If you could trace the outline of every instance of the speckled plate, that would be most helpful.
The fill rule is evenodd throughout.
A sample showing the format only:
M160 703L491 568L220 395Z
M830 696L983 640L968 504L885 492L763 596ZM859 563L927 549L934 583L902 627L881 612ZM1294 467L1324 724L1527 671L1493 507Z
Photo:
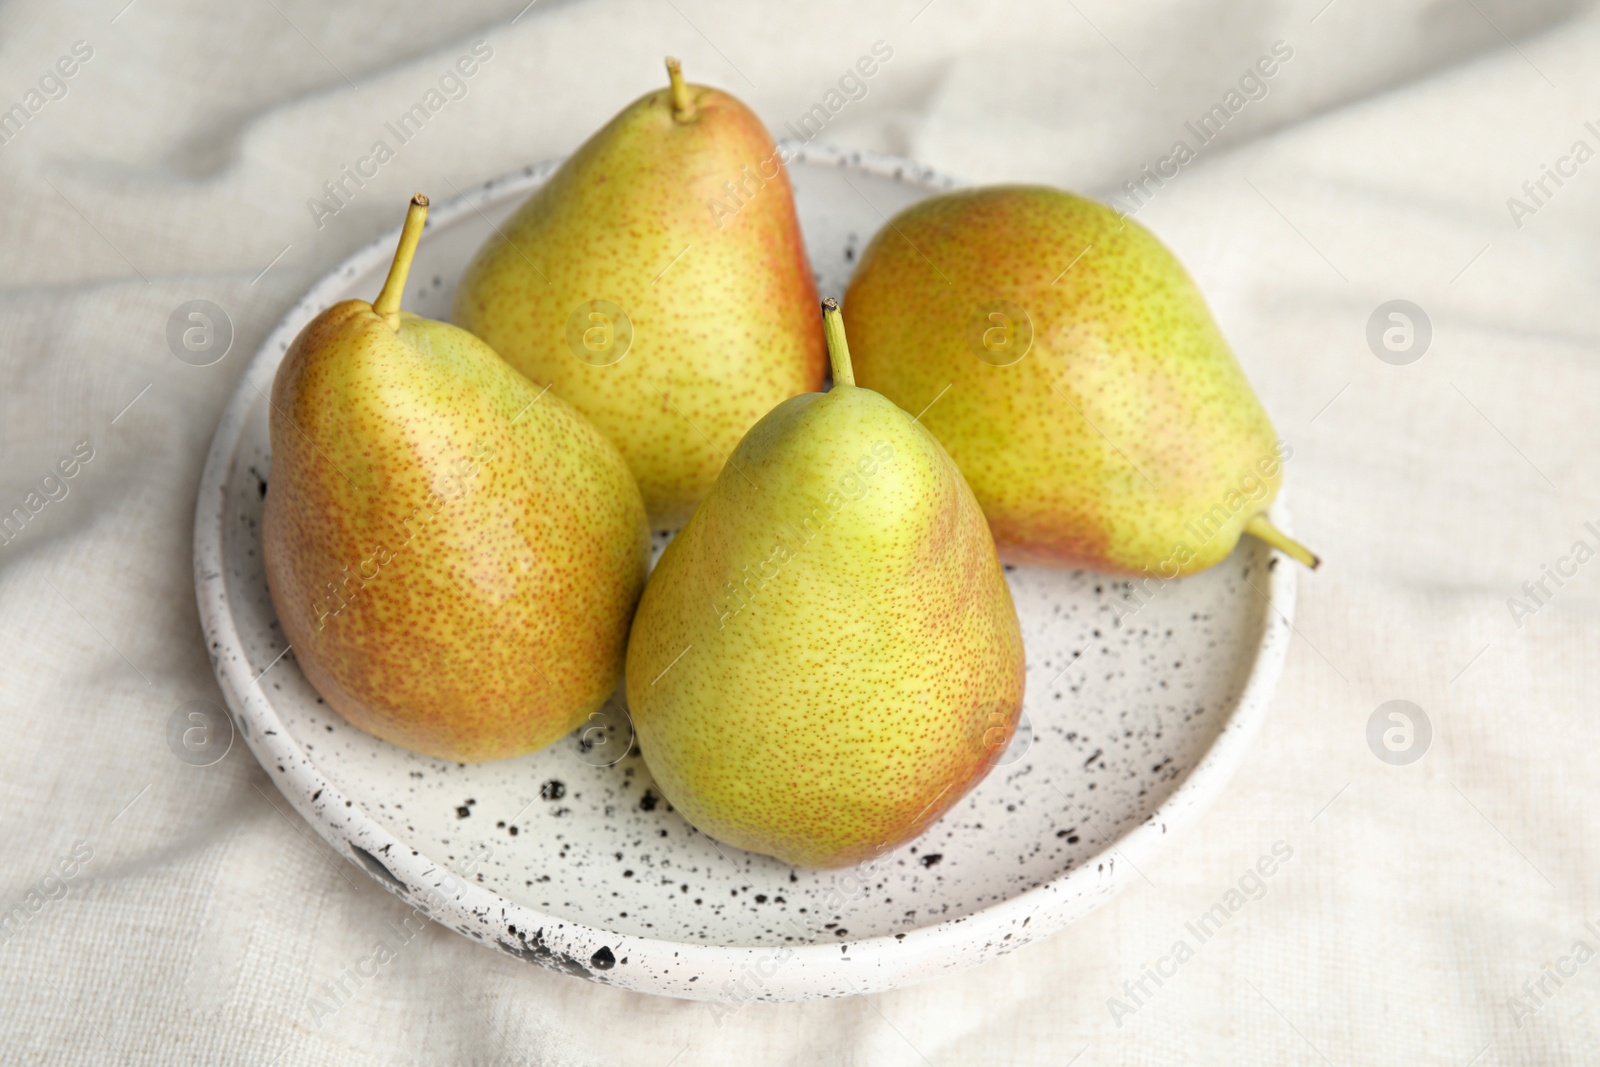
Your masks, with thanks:
M1008 573L1028 648L1024 727L989 777L922 837L864 868L817 873L725 846L697 833L660 798L616 702L589 726L545 751L511 761L467 767L411 754L349 726L320 700L283 644L261 568L260 516L270 466L266 395L286 347L313 315L338 300L377 294L395 243L391 234L357 254L306 294L258 352L221 419L203 476L196 519L195 566L200 612L216 672L240 734L298 812L337 849L405 900L458 933L530 962L634 990L707 1000L800 999L879 991L953 972L1008 953L1083 916L1118 890L1165 838L1194 820L1230 778L1263 716L1284 658L1293 610L1294 572L1251 539L1212 571L1162 588L1143 605L1129 584L1086 573L1020 569ZM861 246L897 209L954 183L914 163L800 147L790 167L807 244L824 293L842 293ZM433 208L404 303L418 314L447 319L456 280L480 242L554 167L550 163L506 176Z

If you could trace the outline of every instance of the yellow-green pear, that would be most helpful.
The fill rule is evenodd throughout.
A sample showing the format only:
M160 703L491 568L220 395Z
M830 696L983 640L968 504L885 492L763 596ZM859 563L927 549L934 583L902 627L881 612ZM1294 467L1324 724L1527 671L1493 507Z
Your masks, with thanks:
M277 371L270 400L272 462L263 523L265 573L282 630L307 678L334 709L363 730L425 755L463 762L509 758L543 747L576 727L612 693L621 675L626 635L648 566L648 532L642 500L620 454L580 413L519 375L476 337L454 326L399 311L405 279L425 221L427 199L414 197L391 269L377 301L346 300L322 312L299 333Z
M1227 556L1244 531L1315 567L1316 557L1272 526L1265 514L1278 491L1289 446L1280 442L1198 289L1177 259L1146 228L1098 203L1050 188L1003 186L958 191L927 199L904 210L870 242L847 292L844 310L854 344L857 379L913 412L950 453L984 509L1003 559L1173 578L1209 567Z
M983 778L1011 738L1023 702L1024 654L1018 619L986 523L966 483L939 443L907 414L876 392L855 385L836 303L824 304L835 382L830 392L799 395L780 404L744 436L705 501L664 553L642 597L627 651L627 694L643 756L663 795L699 830L722 841L806 867L837 867L875 857L919 835Z
M789 180L771 136L750 109L726 92L684 82L676 60L668 60L671 85L636 100L591 137L481 247L458 286L452 320L481 337L518 370L576 406L618 445L637 480L653 524L663 529L680 527L713 484L728 455L750 427L782 399L821 387L827 359L815 317L817 293L798 224Z

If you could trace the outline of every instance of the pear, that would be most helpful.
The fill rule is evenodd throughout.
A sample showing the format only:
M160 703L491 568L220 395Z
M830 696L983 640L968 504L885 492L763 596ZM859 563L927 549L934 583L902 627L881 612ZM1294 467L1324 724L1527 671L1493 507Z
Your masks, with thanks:
M875 857L919 835L982 779L1009 742L1023 704L1024 650L1015 609L984 518L958 470L935 439L887 398L854 384L841 319L832 299L824 305L834 388L785 400L748 432L691 520L666 549L646 589L631 632L626 691L644 759L663 794L698 830L723 841L804 867L837 867Z
M1314 568L1317 558L1266 519L1291 450L1277 436L1197 288L1176 258L1146 228L1096 202L1044 187L1001 186L959 191L924 200L903 211L870 242L846 294L844 312L854 342L857 379L914 413L951 454L983 507L1003 559L1174 579L1215 564L1231 552L1242 533L1249 532Z
M270 401L272 465L262 527L265 570L279 622L306 676L334 709L363 730L422 754L462 762L502 759L537 750L575 728L613 692L620 677L627 630L648 569L648 532L642 500L620 454L579 412L535 387L466 330L399 311L404 282L426 218L427 199L419 194L412 201L392 267L377 301L346 300L322 312L299 333L276 373Z
M677 60L667 60L671 86L640 97L582 145L480 248L457 288L452 320L479 336L525 375L572 403L618 445L637 480L653 524L662 529L680 527L715 481L729 453L753 424L783 399L821 388L827 359L815 316L817 293L797 221L790 182L769 133L748 107L723 91L684 82Z

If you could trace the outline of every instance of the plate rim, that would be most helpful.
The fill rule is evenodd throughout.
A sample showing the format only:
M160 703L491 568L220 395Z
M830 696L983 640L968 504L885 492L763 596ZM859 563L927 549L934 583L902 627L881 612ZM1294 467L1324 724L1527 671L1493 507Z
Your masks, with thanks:
M1197 820L1230 782L1265 716L1285 662L1297 595L1294 567L1269 567L1261 631L1246 680L1203 754L1149 816L1070 870L965 915L900 932L830 943L733 945L696 943L612 931L517 903L428 859L336 787L287 728L259 683L284 654L258 672L250 663L228 598L224 549L228 512L228 477L258 392L270 400L271 380L289 345L310 318L335 302L348 280L391 257L401 228L396 226L353 253L309 288L263 340L235 385L213 435L199 483L194 528L194 572L200 620L214 672L239 734L290 805L338 852L411 906L448 928L511 955L634 991L694 1000L797 1000L838 994L789 982L736 998L714 980L695 987L664 989L660 972L641 968L593 971L589 957L567 955L559 947L534 955L476 930L494 913L499 926L539 932L555 945L614 945L687 966L697 975L751 973L758 959L782 950L803 978L820 966L848 959L864 980L858 993L878 992L954 973L990 958L967 949L953 962L940 961L954 946L982 944L987 934L1016 926L1026 912L1029 934L1010 938L995 956L1042 939L1088 914L1126 885L1140 861ZM895 156L787 140L778 142L787 162L838 167L942 191L965 185L932 167ZM542 184L567 157L559 157L481 182L431 206L428 229ZM1293 532L1281 490L1271 513L1281 528ZM456 882L453 897L438 892L444 880Z

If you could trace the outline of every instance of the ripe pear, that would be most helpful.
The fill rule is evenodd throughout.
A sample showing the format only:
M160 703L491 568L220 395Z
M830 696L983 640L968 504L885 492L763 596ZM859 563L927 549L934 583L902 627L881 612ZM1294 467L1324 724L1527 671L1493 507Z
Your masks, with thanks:
M783 399L821 387L827 358L815 317L817 293L797 221L790 183L769 132L744 104L721 90L685 83L676 60L667 60L671 86L642 96L592 136L479 250L458 286L452 319L487 342L517 369L577 407L619 446L637 480L653 524L663 529L681 526L718 476L729 453L753 424Z
M1000 186L959 191L927 199L904 210L870 242L847 292L844 310L854 343L857 379L915 413L954 458L984 509L1003 559L1174 578L1212 565L1229 555L1242 532L1249 532L1313 567L1317 557L1273 527L1265 515L1279 488L1288 448L1279 439L1194 283L1177 259L1146 228L1098 203L1044 187Z
M806 867L837 867L873 858L919 835L983 778L1011 738L1023 703L1024 654L1018 619L988 528L967 484L938 442L902 410L876 392L855 385L836 303L825 303L834 382L831 392L800 395L780 404L749 431L691 520L666 550L646 589L631 632L626 691L643 756L663 795L699 830L722 841Z
M376 302L346 300L322 312L298 334L275 376L271 399L272 466L263 519L263 550L269 587L282 629L307 677L332 707L363 730L422 754L462 762L502 759L536 750L575 728L612 693L621 675L626 635L648 567L648 532L642 500L620 454L579 412L535 387L467 331L398 310L407 272L425 221L427 199L414 197L388 278Z

